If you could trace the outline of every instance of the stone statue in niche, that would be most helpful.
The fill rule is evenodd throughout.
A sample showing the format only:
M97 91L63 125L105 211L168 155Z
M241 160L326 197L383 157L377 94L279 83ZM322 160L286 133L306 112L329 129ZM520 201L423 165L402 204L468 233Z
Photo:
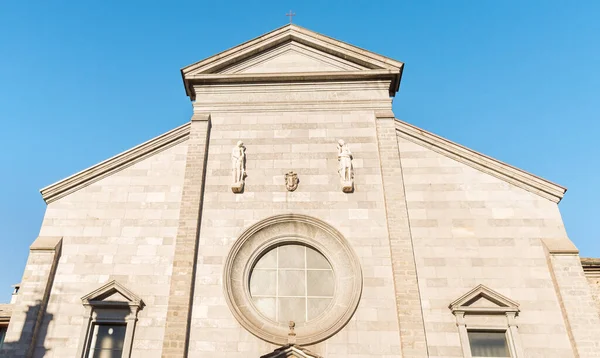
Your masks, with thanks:
M342 187L342 191L346 193L350 193L354 191L353 181L354 177L353 166L352 161L353 157L348 145L343 141L345 140L340 139L337 146L338 154L339 167L338 172L340 176Z
M295 191L298 186L299 180L297 175L298 174L293 171L289 171L289 172L285 174L285 179L286 187L288 191Z
M243 190L245 181L246 173L246 157L245 153L246 149L242 141L238 141L236 145L232 150L231 160L232 162L232 167L233 183L231 188L234 193L241 193Z

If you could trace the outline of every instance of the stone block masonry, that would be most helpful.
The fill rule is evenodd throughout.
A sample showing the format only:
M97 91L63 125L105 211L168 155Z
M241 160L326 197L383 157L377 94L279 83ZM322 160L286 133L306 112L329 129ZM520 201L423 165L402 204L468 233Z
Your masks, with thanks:
M412 241L405 195L403 177L393 113L390 111L382 113L376 113L377 136L384 193L393 273L396 298L396 305L400 329L401 346L403 357L428 357L424 325Z
M181 206L175 248L166 323L162 352L162 357L166 358L187 357L189 338L189 327L191 316L191 306L194 289L194 281L200 224L200 218L202 210L205 172L210 132L210 116L206 114L198 115L193 115L187 153Z

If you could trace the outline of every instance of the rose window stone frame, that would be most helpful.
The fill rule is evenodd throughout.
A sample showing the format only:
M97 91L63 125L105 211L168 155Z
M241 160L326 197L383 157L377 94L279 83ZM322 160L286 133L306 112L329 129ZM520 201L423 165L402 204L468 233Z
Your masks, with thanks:
M357 308L361 298L363 281L359 259L347 241L339 231L323 221L306 215L284 214L267 218L253 225L242 233L231 248L224 267L223 281L226 301L236 320L253 335L273 344L283 345L288 344L289 322L276 322L266 317L255 307L250 294L250 276L255 263L266 253L280 245L293 244L307 246L317 251L327 259L333 269L335 286L333 298L328 308L321 315L307 322L295 323L296 343L300 345L309 345L325 340L341 330L352 317Z

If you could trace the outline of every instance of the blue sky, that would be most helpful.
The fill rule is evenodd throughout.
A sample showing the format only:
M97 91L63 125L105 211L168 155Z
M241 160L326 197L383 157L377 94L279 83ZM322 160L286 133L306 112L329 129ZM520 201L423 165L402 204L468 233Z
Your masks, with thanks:
M286 24L285 12L294 9L296 24L406 63L401 88L393 103L398 118L570 188L560 206L569 236L581 250L582 256L600 256L597 223L600 217L598 184L600 148L598 143L600 106L600 45L600 1L587 1L299 1L155 2L147 1L4 1L0 3L0 183L3 195L0 206L0 302L10 299L10 285L20 281L30 245L37 236L46 206L37 190L190 120L191 106L182 86L180 68Z

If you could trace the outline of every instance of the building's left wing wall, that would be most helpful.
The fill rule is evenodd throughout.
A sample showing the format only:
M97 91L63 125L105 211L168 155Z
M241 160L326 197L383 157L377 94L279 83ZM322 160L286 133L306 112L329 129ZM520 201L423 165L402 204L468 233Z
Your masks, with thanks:
M49 204L42 225L40 237L62 237L62 248L56 269L45 315L42 320L35 349L36 355L54 357L76 357L81 333L86 323L81 297L114 279L140 296L147 306L139 312L133 343L133 357L160 357L166 318L175 239L177 231L188 142L184 141L167 148ZM29 260L25 272L35 272L35 263ZM29 310L27 306L16 301L15 310ZM11 326L24 328L24 322L11 322ZM24 277L23 285L27 284L28 278Z

